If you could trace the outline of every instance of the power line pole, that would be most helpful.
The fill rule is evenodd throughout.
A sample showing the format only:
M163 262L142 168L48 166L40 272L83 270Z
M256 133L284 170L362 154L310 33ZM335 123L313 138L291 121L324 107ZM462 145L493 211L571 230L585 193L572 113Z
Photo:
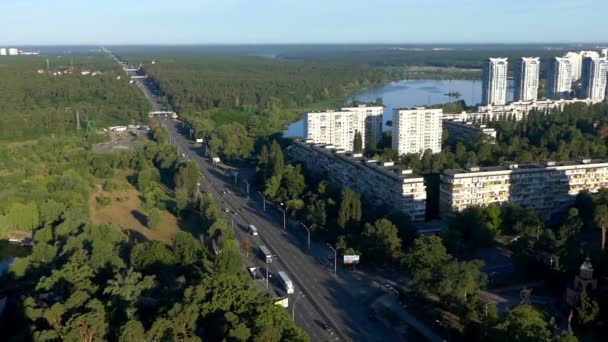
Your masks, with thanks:
M76 127L77 131L79 131L81 127L80 126L79 110L77 110L76 113Z

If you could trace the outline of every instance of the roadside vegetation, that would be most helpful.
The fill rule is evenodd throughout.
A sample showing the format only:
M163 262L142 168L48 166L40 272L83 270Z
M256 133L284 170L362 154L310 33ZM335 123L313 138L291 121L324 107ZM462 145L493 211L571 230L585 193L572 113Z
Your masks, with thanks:
M208 195L198 193L199 171L195 164L181 159L170 145L148 143L130 151L100 154L92 153L90 140L74 136L62 138L44 138L34 141L0 145L0 164L3 171L0 177L0 225L2 237L16 229L34 232L35 244L29 255L15 258L0 282L0 297L8 296L8 308L0 325L0 334L6 341L43 340L59 340L164 341L169 340L306 341L307 337L297 328L284 310L274 304L270 295L258 293L243 267L234 234L223 218L215 200ZM125 226L125 214L139 221L134 227ZM129 202L137 212L124 212ZM164 136L156 127L154 137ZM108 209L102 221L98 215Z

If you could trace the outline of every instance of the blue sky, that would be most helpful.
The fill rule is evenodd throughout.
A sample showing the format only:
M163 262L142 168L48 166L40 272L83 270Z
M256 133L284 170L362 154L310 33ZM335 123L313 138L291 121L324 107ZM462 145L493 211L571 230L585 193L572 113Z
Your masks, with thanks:
M490 42L505 43L556 42L607 42L606 29L607 0L337 0L123 0L0 0L0 45L75 44L156 44L319 43L463 43Z

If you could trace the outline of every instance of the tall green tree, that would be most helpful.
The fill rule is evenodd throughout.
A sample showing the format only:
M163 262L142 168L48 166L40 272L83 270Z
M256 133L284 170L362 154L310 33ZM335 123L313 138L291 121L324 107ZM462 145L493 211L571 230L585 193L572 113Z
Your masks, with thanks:
M601 233L600 242L601 240L601 250L603 251L605 247L606 233L606 229L608 225L608 205L600 205L595 208L594 215L594 220L596 224L600 229Z
M354 137L353 148L353 152L356 153L362 153L363 149L363 145L362 136L360 132L358 131L356 131Z
M366 256L370 259L375 259L381 262L391 261L397 258L401 248L401 241L398 235L398 228L386 219L379 219L373 224L366 223L363 230L362 237L364 238L365 244Z
M583 291L580 296L579 304L575 312L576 322L583 326L589 327L598 319L599 315L600 308L598 302L589 296L586 291Z
M528 305L520 305L508 311L505 316L495 327L495 333L492 340L498 341L529 342L547 342L551 341L551 333L548 324L540 312Z
M341 229L344 230L350 225L357 225L360 223L362 216L362 206L360 198L360 195L349 188L345 188L342 193L340 205L338 213L338 224Z

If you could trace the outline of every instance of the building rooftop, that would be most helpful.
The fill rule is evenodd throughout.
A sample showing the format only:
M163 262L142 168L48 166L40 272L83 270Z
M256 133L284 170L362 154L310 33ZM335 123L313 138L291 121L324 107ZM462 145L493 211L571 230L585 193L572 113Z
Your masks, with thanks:
M333 145L315 144L308 143L296 138L295 143L305 146L333 158L339 158L358 167L367 168L374 172L376 172L398 181L403 182L407 179L423 179L423 177L414 173L410 170L402 169L390 162L379 164L379 162L375 160L369 160L365 158L359 153L345 153L345 152L334 148Z
M470 174L488 172L510 171L515 172L540 172L548 169L567 166L585 165L604 164L608 165L608 159L590 159L582 158L575 161L561 161L563 162L546 161L536 164L525 164L505 163L505 165L484 167L471 166L464 169L454 169L444 170L443 175L454 176L458 174Z
M422 106L417 106L415 107L404 107L396 108L392 109L395 111L408 110L413 110L411 111L418 110L439 111L443 111L443 109L441 108L434 108Z

